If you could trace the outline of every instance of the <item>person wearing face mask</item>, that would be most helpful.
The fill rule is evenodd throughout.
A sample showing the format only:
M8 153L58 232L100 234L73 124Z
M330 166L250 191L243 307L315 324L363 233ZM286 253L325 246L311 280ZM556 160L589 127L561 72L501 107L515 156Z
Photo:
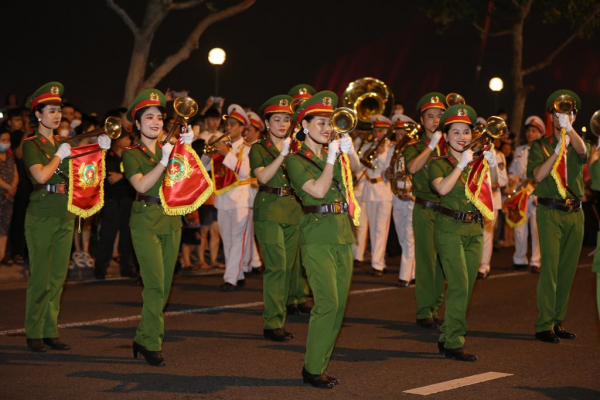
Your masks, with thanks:
M62 137L68 137L70 133L70 125L69 121L65 118L63 117L60 122L57 130L57 134Z
M228 108L226 119L225 130L231 139L231 144L226 144L221 141L214 144L218 152L213 158L212 174L216 190L215 207L218 212L219 229L224 249L226 269L224 275L224 282L221 286L221 291L231 291L241 288L245 285L245 277L244 272L248 267L252 250L253 227L251 217L251 200L249 151L250 147L244 140L242 134L249 124L249 119L242 107L236 104L231 104Z
M53 135L61 120L61 98L64 88L60 82L51 82L37 89L25 105L31 109L31 119L39 123L36 133L25 141L23 148L23 159L34 187L27 210L25 222L25 231L29 254L31 275L28 282L25 324L25 331L29 348L35 352L46 352L48 347L58 350L69 350L70 346L59 340L57 324L62 290L67 273L70 252L73 239L74 215L67 210L69 179L69 171L68 158L71 154L70 146L62 137ZM106 150L110 145L110 139L104 134L97 139L101 149Z
M293 273L296 268L300 268L298 247L299 239L298 225L302 214L301 206L290 185L290 179L285 168L284 159L290 153L291 137L285 136L291 122L292 110L290 106L292 97L284 95L278 95L268 100L261 106L260 113L264 116L269 137L254 144L250 151L250 164L252 176L257 178L259 185L258 193L254 201L254 229L264 258L265 270L263 278L263 294L265 307L263 313L264 327L263 332L265 338L279 342L290 340L295 336L284 329L286 318L286 305Z
M331 91L321 91L305 101L296 111L295 117L301 124L302 130L297 134L297 138L304 141L302 148L284 161L292 186L302 203L304 214L300 220L300 246L301 258L307 272L308 281L313 291L314 303L310 318L304 367L302 373L304 382L320 388L331 388L340 382L325 373L343 320L347 298L350 287L353 264L352 244L354 240L350 217L355 218L360 211L356 206L350 187L346 186L341 162L338 158L340 150L352 157L356 157L350 137L329 141L334 133L330 118L337 104L337 96ZM323 148L328 144L328 152Z
M171 143L162 144L157 141L163 129L163 122L166 112L164 94L158 90L150 88L143 91L134 99L127 112L127 118L134 123L134 128L140 135L140 143L123 151L123 164L125 176L137 192L131 211L130 226L131 236L144 285L142 314L133 343L133 353L135 359L140 352L151 366L166 366L162 351L164 332L163 310L168 300L182 233L182 218L178 216L169 216L164 213L159 195L159 191L164 179L166 170L173 147ZM178 140L188 145L192 142L193 132L189 126Z
M581 199L584 195L583 168L587 162L590 154L590 145L584 141L572 125L581 107L581 100L577 94L569 90L561 89L551 94L547 99L546 108L552 116L553 135L534 141L528 154L527 177L539 182L533 194L538 197L537 218L542 267L537 288L537 301L538 315L535 325L535 338L546 343L559 343L561 339L576 339L576 334L563 329L563 322L566 315L569 295L582 247L584 231L584 214L581 210ZM561 95L569 95L575 100L574 111L568 114L556 112L552 104ZM560 172L560 165L566 165L565 175Z
M14 197L16 193L19 179L14 157L9 151L10 147L10 132L4 130L0 132L0 264L13 264L7 262L6 255L6 248L9 229L13 212L13 207Z
M459 104L450 107L442 114L439 125L444 133L444 137L449 151L446 156L434 158L429 165L429 177L432 186L441 197L434 228L434 240L448 283L445 318L438 341L438 350L448 358L460 361L477 361L478 357L468 352L464 346L466 332L466 315L474 284L476 280L483 249L483 216L473 203L466 197L465 186L471 168L469 164L473 161L473 150L463 148L472 141L472 131L477 119L475 111L468 105ZM493 186L498 180L498 175L495 155L493 149L482 152L489 165L489 179Z
M436 92L431 92L421 98L417 107L423 129L423 134L418 142L405 146L404 157L408 172L412 175L413 193L415 197L415 205L413 211L413 226L415 241L415 292L417 305L416 322L420 327L436 329L443 323L437 312L443 301L443 291L445 283L445 278L435 245L431 240L434 234L434 225L436 218L436 210L440 201L439 194L432 190L429 180L429 163L433 157L442 155L439 141L442 137L442 133L438 129L440 118L446 107L446 98L443 94Z

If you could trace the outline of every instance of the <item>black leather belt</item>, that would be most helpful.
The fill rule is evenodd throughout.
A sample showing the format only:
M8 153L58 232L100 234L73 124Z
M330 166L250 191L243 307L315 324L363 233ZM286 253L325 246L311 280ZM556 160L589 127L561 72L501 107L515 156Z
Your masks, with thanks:
M476 211L472 212L462 212L439 206L437 211L442 214L452 217L456 220L459 220L465 223L479 223L483 222L483 218L480 212Z
M330 204L309 206L304 206L303 209L305 213L318 213L325 214L329 213L338 214L348 214L348 203L336 201L336 202Z
M367 179L370 183L375 184L384 180L383 179L382 177L377 177L379 178L367 178Z
M136 201L144 201L148 204L161 204L160 196L156 195L146 195L138 193L136 193Z
M538 198L537 200L538 204L542 204L550 208L560 210L566 212L578 212L581 208L581 200L571 199L561 200L546 198Z
M436 210L439 208L439 203L429 201L422 199L418 197L415 197L415 203L420 204L423 208L427 209L431 209Z
M295 195L295 191L290 187L285 186L283 187L276 187L262 186L263 185L259 186L259 192L265 192L270 194L274 194L280 197L289 196L293 196Z
M45 190L49 192L47 193L54 194L64 194L68 193L68 185L65 183L61 183L57 184L35 184L34 186L34 190Z

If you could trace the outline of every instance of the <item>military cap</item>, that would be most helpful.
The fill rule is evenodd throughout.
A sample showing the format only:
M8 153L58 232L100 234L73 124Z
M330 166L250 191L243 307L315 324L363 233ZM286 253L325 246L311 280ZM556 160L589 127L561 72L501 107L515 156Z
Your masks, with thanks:
M330 91L322 91L317 93L302 103L296 111L295 116L296 121L301 122L305 117L310 115L329 116L331 115L337 106L338 98L336 94Z
M377 115L377 114L371 116L370 121L373 129L374 128L390 128L392 124L392 121L388 118L382 115Z
M446 127L453 123L465 123L473 127L474 127L477 122L477 115L474 109L468 105L462 104L457 104L447 109L442 115L440 121L440 125L443 131L446 131Z
M223 116L223 119L232 118L240 122L243 126L248 127L250 123L248 116L244 110L240 105L232 104L228 107L227 114Z
M33 109L39 104L45 104L62 105L62 99L61 97L64 92L64 86L59 82L49 82L37 89L34 93L29 99L25 105L27 108Z
M268 100L260 107L259 114L261 114L266 118L268 114L277 113L293 114L292 113L291 105L292 97L288 95L278 95L273 97Z
M419 101L417 105L417 111L419 114L426 110L430 108L437 108L442 110L446 110L446 97L444 94L437 92L431 92L422 97Z
M545 125L541 118L535 115L533 115L526 118L525 123L525 127L532 126L536 128L544 135L546 134L546 130Z
M131 104L127 112L126 116L129 121L133 122L136 113L140 110L147 107L158 107L164 114L166 111L166 102L164 94L160 90L153 88L148 88L138 94Z
M572 97L576 102L575 109L576 112L581 110L581 99L577 94L570 90L565 89L561 89L552 93L548 98L546 102L546 110L551 113L553 109L553 104L557 97L561 95L568 95Z
M288 95L292 97L294 99L298 98L301 99L307 99L309 98L316 93L316 90L311 86L307 84L301 84L294 86L288 93Z
M250 125L254 126L257 130L261 131L261 132L265 130L265 126L261 118L255 113L251 111L250 110L247 114L247 115L249 119Z
M392 119L392 124L394 128L395 129L404 128L406 122L416 123L413 119L403 114L395 114Z

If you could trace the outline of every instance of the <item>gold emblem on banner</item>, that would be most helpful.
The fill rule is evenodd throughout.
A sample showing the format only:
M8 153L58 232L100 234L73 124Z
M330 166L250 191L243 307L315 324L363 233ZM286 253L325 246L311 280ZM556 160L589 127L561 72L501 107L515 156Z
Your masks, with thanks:
M165 177L165 185L171 187L177 183L181 181L190 177L192 173L192 168L187 158L177 152L169 161L167 168L167 173Z
M90 187L98 186L100 182L100 178L98 172L98 164L95 162L89 163L91 164L82 163L78 170L79 180L78 185L83 189Z

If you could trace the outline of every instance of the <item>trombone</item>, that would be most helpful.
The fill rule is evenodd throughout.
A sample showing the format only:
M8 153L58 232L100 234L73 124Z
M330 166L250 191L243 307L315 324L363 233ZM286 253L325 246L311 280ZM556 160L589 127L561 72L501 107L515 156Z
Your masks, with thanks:
M163 145L170 141L171 137L175 132L177 125L182 125L186 126L189 119L193 116L198 112L198 105L196 101L190 97L186 96L182 96L176 98L173 103L174 111L178 114L169 131L166 137L162 142Z

